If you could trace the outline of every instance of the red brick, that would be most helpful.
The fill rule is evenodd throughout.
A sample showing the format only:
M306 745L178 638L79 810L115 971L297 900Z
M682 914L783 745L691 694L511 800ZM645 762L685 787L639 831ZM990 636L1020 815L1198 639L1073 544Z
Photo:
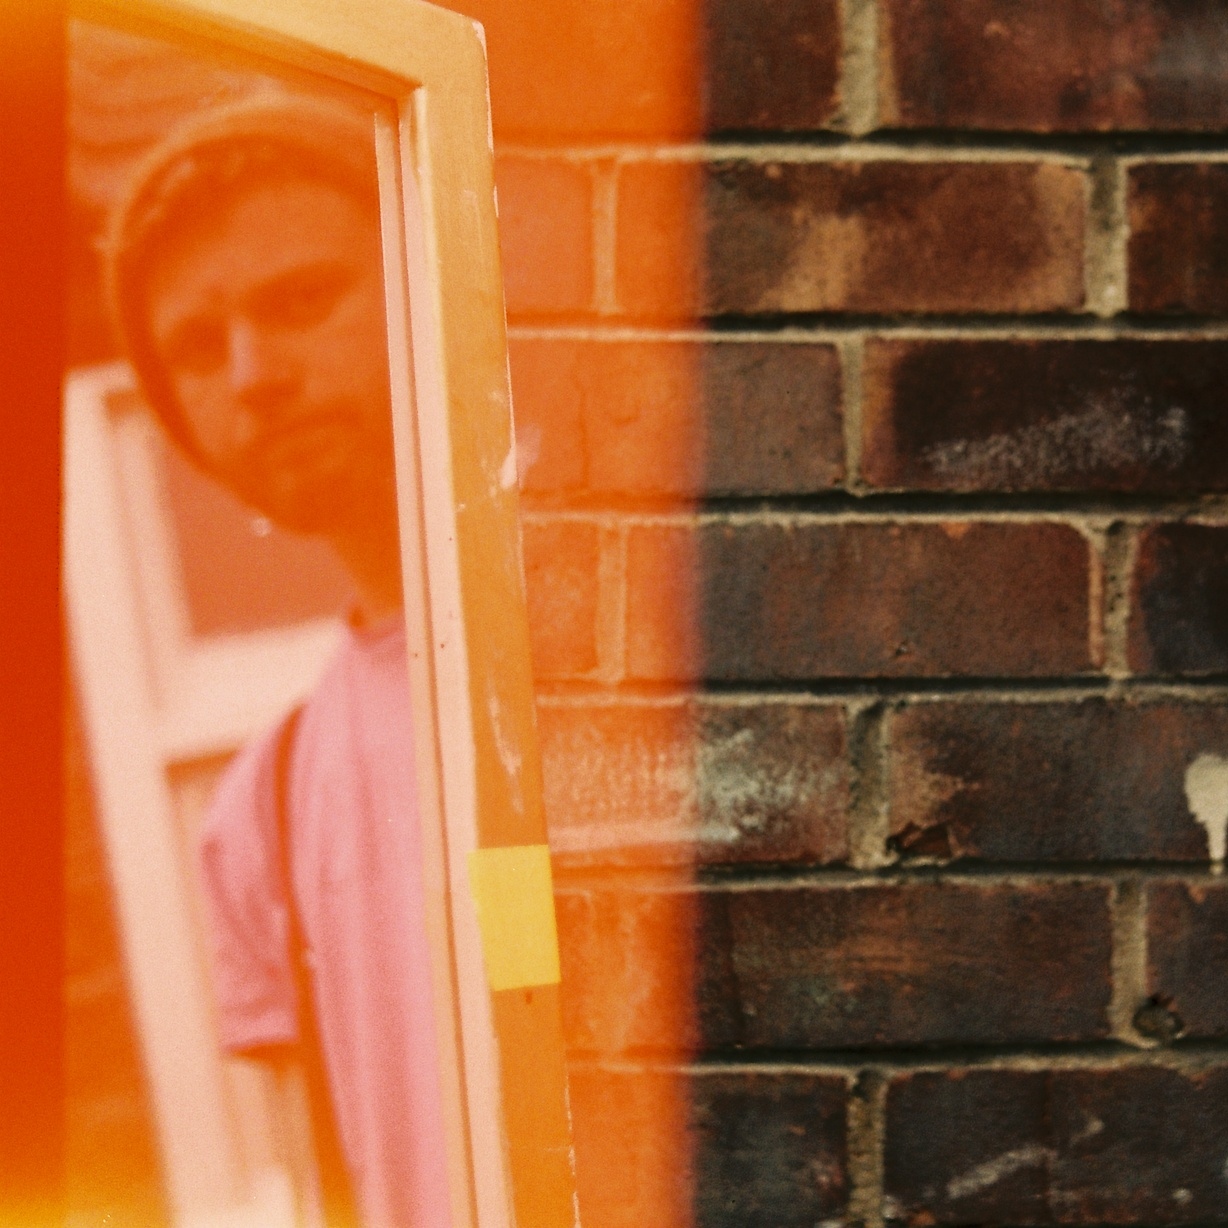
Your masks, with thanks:
M494 130L500 140L567 141L613 138L699 135L703 126L700 80L702 71L697 0L623 0L578 4L571 0L460 0L452 6L483 22L487 39Z
M1097 699L1071 703L936 703L901 709L890 717L888 782L892 839L901 856L1006 862L1168 860L1205 861L1208 856L1206 833L1190 813L1184 782L1187 766L1207 748L1228 750L1228 708L1221 704L1158 703L1141 705Z
M1214 674L1228 672L1228 525L1181 524L1155 525L1140 534L1135 571L1132 580L1129 631L1129 658L1132 669L1145 674Z
M849 1090L847 1076L815 1073L621 1068L613 1069L587 1063L572 1065L569 1080L574 1124L580 1217L587 1228L642 1228L646 1225L702 1225L709 1228L807 1228L845 1211L848 1188L847 1105Z
M1077 169L1048 162L882 162L723 162L707 164L638 163L624 168L620 177L618 237L619 302L633 314L670 317L828 312L1026 312L1074 310L1083 304L1084 175ZM670 278L661 275L667 253L689 245Z
M823 863L843 861L848 855L846 820L849 786L843 713L835 705L698 702L547 706L539 709L546 810L555 862L593 863L797 861Z
M696 904L694 894L684 888L688 873L682 868L656 889L638 890L633 886L622 886L613 878L582 886L556 884L556 908L560 945L564 1029L568 1047L574 1051L612 1056L648 1049L686 1055L696 1047L702 1025L697 1015L709 1005L694 993Z
M713 888L701 893L699 1019L705 1044L716 1049L793 1050L912 1046L922 1044L996 1044L1094 1039L1107 1036L1111 945L1108 885L1049 881L1027 885L955 880L867 885Z
M1203 1068L1186 1070L1146 1064L1058 1069L964 1069L908 1072L894 1076L888 1088L885 1159L887 1218L911 1225L1109 1224L1151 1226L1221 1223L1225 1204L1224 1156L1228 1151L1228 1066L1208 1062Z
M848 1191L848 1083L847 1076L796 1072L732 1073L712 1070L697 1072L691 1083L691 1118L694 1141L694 1222L708 1228L811 1228L846 1211Z
M703 676L705 669L701 600L702 571L699 561L703 534L688 526L633 528L628 537L626 643L627 671L633 679L693 679Z
M628 669L633 677L651 679L705 677L716 680L760 680L863 676L1046 676L1088 670L1088 548L1080 534L1069 526L1043 523L834 523L801 518L750 522L708 521L696 529L644 527L631 530L628 551ZM653 602L694 613L691 626L680 619L663 626Z
M706 128L710 131L804 131L825 127L834 117L838 101L841 47L840 10L836 0L777 0L769 5L750 0L708 0L704 7L705 25Z
M875 340L867 344L863 372L863 448L860 474L869 485L883 488L970 491L1047 490L1185 493L1228 490L1228 419L1222 410L1222 389L1228 381L1228 344L1221 341L977 341Z
M1048 131L1109 130L1218 130L1228 123L1228 32L1219 0L1043 0L1007 7L993 0L933 3L928 0L885 0L881 20L883 121L886 126Z
M558 521L547 523L527 523L522 527L530 631L535 674L541 679L589 673L599 665L597 626L600 532L593 524Z
M1172 163L1135 166L1129 170L1128 199L1130 235L1128 249L1129 306L1135 311L1148 312L1224 313L1228 308L1228 164L1193 164Z
M501 156L496 161L500 241L507 309L510 315L544 315L587 312L593 305L593 182L588 168L558 160Z
M589 1063L571 1066L568 1075L569 1101L572 1117L579 1219L585 1228L645 1228L649 1225L686 1225L692 1222L693 1180L689 1076L678 1069L608 1069Z
M1228 1037L1228 883L1172 882L1151 882L1146 888L1147 912L1148 992L1174 1014L1176 1028L1182 1037Z
M802 493L831 488L843 477L843 443L839 360L834 347L826 344L647 342L533 338L512 341L511 355L518 442L522 458L522 489L533 494L673 495Z

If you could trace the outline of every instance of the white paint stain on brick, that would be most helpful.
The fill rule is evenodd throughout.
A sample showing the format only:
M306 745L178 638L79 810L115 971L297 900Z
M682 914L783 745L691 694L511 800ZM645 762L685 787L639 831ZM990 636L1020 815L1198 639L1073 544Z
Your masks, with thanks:
M966 1172L952 1179L947 1186L947 1196L951 1199L964 1198L988 1188L1005 1178L1023 1169L1042 1165L1054 1157L1053 1150L1033 1144L1011 1150L973 1167Z
M1194 817L1206 830L1211 860L1222 870L1228 839L1228 760L1216 754L1200 754L1188 767L1185 776L1185 792L1190 810Z
M974 484L1026 483L1055 473L1076 474L1144 465L1171 470L1184 461L1189 451L1188 415L1184 409L1175 406L1159 411L1146 402L1135 411L1123 405L1120 397L1109 397L1106 403L1090 405L1047 421L977 440L953 440L930 446L922 454L939 476Z

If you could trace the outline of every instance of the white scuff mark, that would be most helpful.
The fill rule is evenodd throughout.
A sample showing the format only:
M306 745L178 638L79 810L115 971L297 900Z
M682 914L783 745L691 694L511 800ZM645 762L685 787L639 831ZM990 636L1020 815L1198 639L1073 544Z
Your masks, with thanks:
M1118 395L1102 403L1011 431L976 440L952 440L925 448L922 456L940 476L976 483L1027 482L1055 473L1075 474L1142 465L1173 469L1185 460L1189 450L1188 415L1184 409L1174 406L1157 415L1146 400L1137 410L1124 408Z
M517 425L515 443L518 475L522 485L526 480L529 472L540 456L542 441L542 429L538 424L530 423L522 426Z
M523 804L522 791L520 786L523 757L519 750L508 738L501 719L501 708L496 689L492 684L488 691L488 710L498 756L511 785L511 797L517 813L523 812Z
M1222 871L1228 840L1228 760L1218 755L1205 753L1200 755L1188 766L1185 776L1185 792L1190 811L1195 819L1206 830L1210 857L1218 871Z
M981 1191L1022 1169L1044 1164L1054 1157L1053 1150L1033 1144L1008 1151L992 1159L977 1165L950 1181L947 1186L947 1196L951 1199L963 1198Z
M1100 1134L1105 1128L1103 1121L1091 1115L1087 1115L1084 1127L1076 1134L1072 1136L1071 1143L1076 1144L1083 1142Z
M499 484L504 491L510 489L517 483L517 454L515 442L513 441L499 470Z
M1192 1193L1189 1189L1182 1187L1173 1191L1172 1196L1173 1200L1183 1207L1191 1201L1193 1197Z

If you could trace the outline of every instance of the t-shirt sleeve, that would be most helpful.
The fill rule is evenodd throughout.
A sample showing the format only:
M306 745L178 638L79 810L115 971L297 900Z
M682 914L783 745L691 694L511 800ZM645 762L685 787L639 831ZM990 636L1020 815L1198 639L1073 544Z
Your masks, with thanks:
M214 990L223 1047L234 1052L297 1040L297 996L289 949L288 917L278 845L276 762L279 733L275 731L243 750L231 764L218 787L206 817L198 852L207 911Z

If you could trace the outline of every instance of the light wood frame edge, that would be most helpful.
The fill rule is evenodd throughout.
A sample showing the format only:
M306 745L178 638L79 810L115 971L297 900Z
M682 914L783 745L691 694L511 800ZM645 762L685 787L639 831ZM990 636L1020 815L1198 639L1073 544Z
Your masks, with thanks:
M561 1228L577 1220L558 986L488 993L485 988L476 918L468 889L466 861L471 848L546 843L522 564L484 42L478 23L419 0L365 0L361 5L305 0L74 0L74 16L149 21L374 91L392 104L376 133L383 203L421 209L423 229L384 235L396 430L407 609L423 612L423 620L407 619L426 843L429 927L433 948L455 1226Z

